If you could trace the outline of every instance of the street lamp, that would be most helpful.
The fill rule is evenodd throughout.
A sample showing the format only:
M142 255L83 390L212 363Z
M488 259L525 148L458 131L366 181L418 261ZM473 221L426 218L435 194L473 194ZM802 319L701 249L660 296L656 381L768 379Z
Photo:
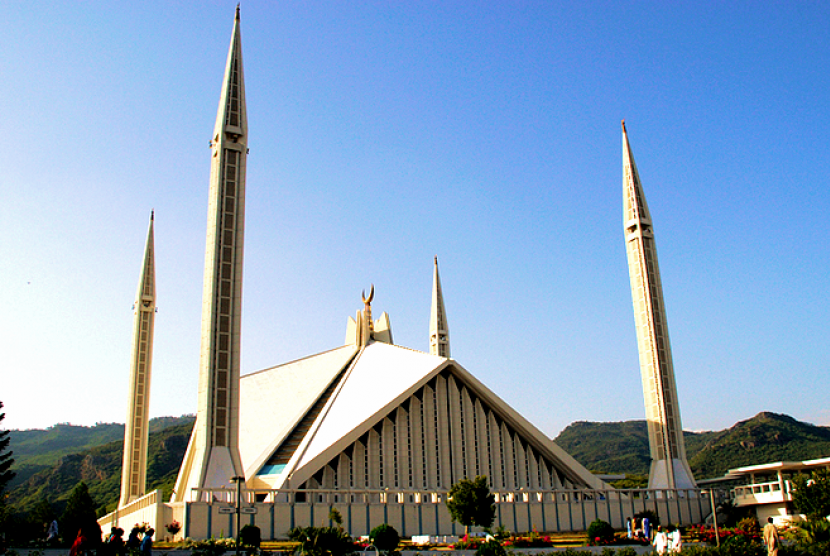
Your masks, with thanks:
M235 476L230 479L230 481L236 483L235 513L236 515L236 555L238 556L241 539L240 525L241 521L240 519L241 515L241 496L242 486L245 480L245 478L241 476Z
M715 499L715 492L713 488L709 490L700 492L706 493L708 492L710 500L712 512L713 519L714 531L716 542L717 547L721 546L720 545L719 534L718 529L716 509Z

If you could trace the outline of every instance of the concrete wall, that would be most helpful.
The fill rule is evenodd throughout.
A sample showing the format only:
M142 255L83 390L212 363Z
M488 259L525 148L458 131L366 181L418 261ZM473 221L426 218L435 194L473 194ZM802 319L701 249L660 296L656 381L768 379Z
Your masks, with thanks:
M263 539L284 538L290 529L297 526L330 526L329 513L332 508L338 509L343 519L343 527L352 536L367 535L375 526L385 523L392 525L404 538L416 535L451 535L463 532L462 525L452 523L444 501L446 493L309 491L305 493L294 491L271 491L266 501L256 502L256 491L248 491L242 505L256 510L255 514L241 514L240 525L252 524L259 527ZM584 531L594 519L603 519L618 529L625 529L625 519L645 509L656 511L663 523L686 525L701 523L710 512L711 504L708 494L697 490L627 490L623 491L569 491L497 492L495 528L500 525L511 531ZM192 538L229 537L236 535L236 514L220 512L220 508L231 508L233 503L187 502L183 522L186 535ZM726 492L719 494L718 501L726 496Z
M162 502L162 490L155 490L97 520L104 535L109 534L111 527L119 527L125 530L125 540L131 529L137 524L147 523L157 531L157 536L165 531L164 525L171 522L173 518L173 509Z
M332 526L328 518L331 509L338 509L343 519L343 527L353 537L367 534L376 526L385 523L392 525L404 537L419 535L456 535L463 532L463 526L451 522L445 503L447 492L379 491L348 491L244 490L240 506L250 513L240 513L240 526L249 524L259 526L263 540L285 538L289 530L298 526ZM711 502L708 491L690 490L616 490L496 491L496 516L494 527L502 526L508 531L523 532L535 529L540 532L584 531L595 518L607 521L616 529L625 529L625 519L643 510L652 510L658 514L662 523L685 525L700 523L711 513ZM157 539L172 538L165 526L174 520L182 524L182 529L175 537L200 539L236 536L236 519L235 508L234 491L223 490L214 496L206 491L195 497L206 501L166 503L161 502L161 491L157 490L98 520L105 534L114 525L128 532L135 523L149 523L157 532ZM715 491L716 503L728 497L728 491Z

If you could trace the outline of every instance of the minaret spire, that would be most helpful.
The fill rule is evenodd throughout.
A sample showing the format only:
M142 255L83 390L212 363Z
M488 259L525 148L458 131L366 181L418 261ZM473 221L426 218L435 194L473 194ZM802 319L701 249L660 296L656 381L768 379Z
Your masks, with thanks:
M173 501L188 500L192 488L229 487L231 478L244 475L238 448L240 357L240 344L247 137L247 124L239 13L237 8L214 131L211 143L211 168L203 298L198 412L194 428L176 484Z
M441 357L450 358L450 352L449 333L438 268L437 255L434 258L434 270L432 298L430 320L430 353Z
M695 481L687 461L674 374L668 330L652 222L630 146L624 121L622 122L623 144L623 194L625 238L638 343L638 348L652 460L649 479L649 488L695 488Z
M148 442L149 407L155 311L154 214L151 212L142 265L134 307L134 318L127 422L126 420L123 454L120 508L145 494L146 486Z

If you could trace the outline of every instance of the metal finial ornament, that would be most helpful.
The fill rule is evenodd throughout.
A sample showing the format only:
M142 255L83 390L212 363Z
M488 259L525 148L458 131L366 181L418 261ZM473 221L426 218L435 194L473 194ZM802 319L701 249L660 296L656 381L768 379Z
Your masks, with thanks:
M373 299L374 293L374 285L372 284L370 288L370 293L368 299L365 295L365 290L362 290L362 294L361 296L363 301L366 306L370 305Z

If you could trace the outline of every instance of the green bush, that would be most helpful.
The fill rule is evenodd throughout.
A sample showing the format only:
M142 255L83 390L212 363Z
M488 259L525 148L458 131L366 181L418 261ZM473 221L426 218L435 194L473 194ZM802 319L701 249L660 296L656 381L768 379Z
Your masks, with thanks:
M354 546L350 537L341 529L334 527L296 527L288 532L289 539L300 543L295 552L299 554L304 554L310 556L343 556L353 551Z
M732 535L725 538L721 544L720 551L723 556L766 556L767 552L766 548L760 543L746 535Z
M242 546L259 548L261 543L261 537L260 528L254 525L247 524L240 529L240 541Z
M476 556L507 556L507 553L504 547L496 540L491 540L480 544L475 552Z
M183 547L191 550L191 556L222 556L226 551L228 547L228 540L210 538L206 540L198 540L186 539L183 545ZM134 549L130 549L129 553L132 554Z
M608 544L614 540L614 529L608 522L597 519L590 524L587 531L588 541L590 545L595 545Z
M737 529L750 533L755 533L757 534L761 532L761 529L758 523L758 521L755 516L750 516L739 520L737 524Z
M378 550L386 552L395 550L400 542L400 537L397 531L390 525L386 524L382 524L372 529L369 536L372 542Z

